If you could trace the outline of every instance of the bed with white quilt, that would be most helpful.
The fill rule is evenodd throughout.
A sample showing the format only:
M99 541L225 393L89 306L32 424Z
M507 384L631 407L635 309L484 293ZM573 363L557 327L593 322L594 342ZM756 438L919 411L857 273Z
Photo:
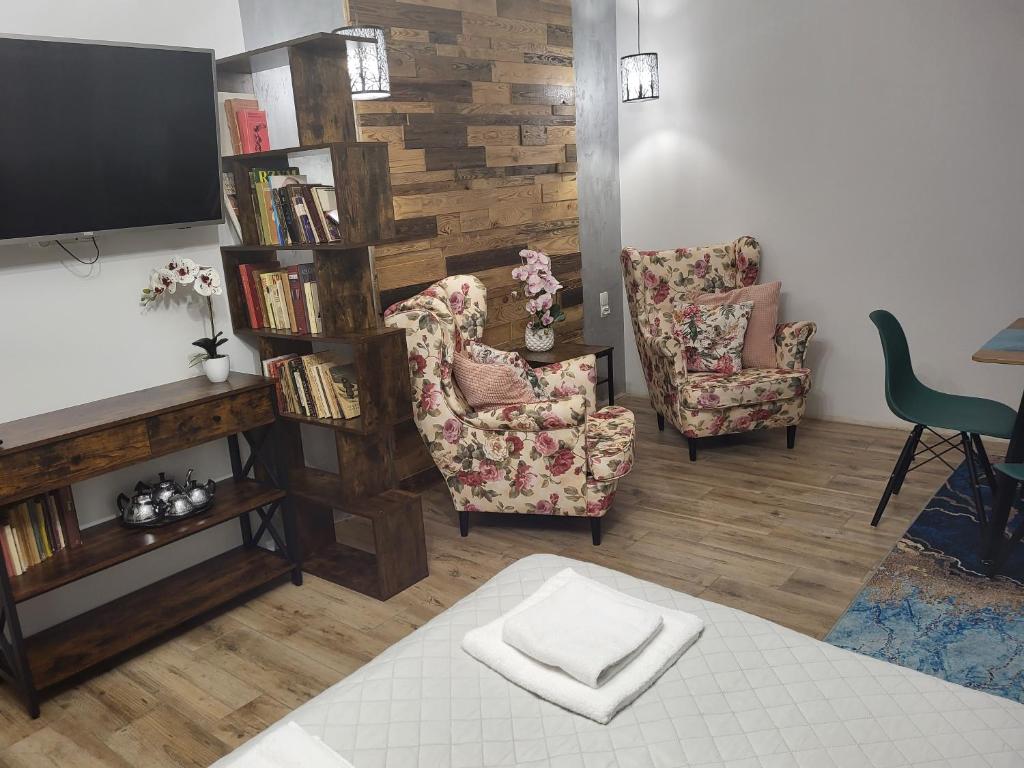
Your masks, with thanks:
M294 722L358 768L480 768L484 766L555 766L559 768L668 768L678 766L748 768L876 768L906 766L961 768L1019 768L1024 765L1024 705L837 648L752 615L597 566L552 555L533 555L511 565L467 597L215 765L222 768L236 765L272 732ZM512 684L461 649L464 634L510 611L566 566L633 597L699 616L705 623L703 634L655 683L605 725L560 708Z

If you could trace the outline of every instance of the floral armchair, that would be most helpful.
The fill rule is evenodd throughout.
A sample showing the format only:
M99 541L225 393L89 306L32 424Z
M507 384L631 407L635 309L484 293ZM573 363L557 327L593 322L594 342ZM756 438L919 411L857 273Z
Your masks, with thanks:
M659 428L663 430L666 417L688 440L691 462L696 460L697 439L702 437L787 426L787 447L794 447L796 428L804 413L812 375L805 365L805 352L817 328L811 321L777 324L775 336L777 368L748 368L732 374L687 371L681 344L674 333L673 300L688 300L700 293L723 292L757 283L762 249L753 237L744 236L731 243L703 247L658 251L643 251L626 247L621 254L627 296L636 341L653 406L658 414Z
M548 398L534 403L474 410L468 405L453 377L453 358L468 342L480 340L486 319L486 288L473 276L454 276L443 279L412 298L391 306L385 313L385 324L406 329L415 422L435 462L444 477L459 515L461 534L467 536L469 512L520 513L590 517L594 544L600 543L600 521L611 505L618 479L629 472L633 463L634 419L629 409L611 406L596 410L596 369L592 354L534 370Z

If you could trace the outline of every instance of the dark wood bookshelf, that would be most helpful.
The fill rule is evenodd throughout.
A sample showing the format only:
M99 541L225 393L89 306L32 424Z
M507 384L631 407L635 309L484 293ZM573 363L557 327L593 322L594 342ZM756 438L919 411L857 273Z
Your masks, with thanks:
M249 75L268 67L268 60L289 68L300 145L223 158L224 168L235 176L242 244L222 248L226 290L234 332L254 342L262 360L285 354L310 354L324 344L350 346L359 390L360 415L353 419L323 419L288 412L281 414L282 452L288 467L289 497L296 504L298 533L307 572L383 599L427 576L427 569L420 496L398 490L397 446L406 446L416 429L413 423L405 331L383 327L373 271L372 246L412 238L395 223L387 144L357 141L344 40L340 35L317 34L218 61L218 81L238 91L252 91ZM249 175L250 169L286 169L292 154L329 151L339 210L340 243L262 244ZM311 251L324 331L314 334L251 327L238 266L274 262L279 252ZM313 426L333 431L339 471L331 474L306 467L301 428ZM376 555L361 553L336 540L335 509L369 519L374 528Z
M198 377L0 425L0 434L8 439L0 449L0 501L12 505L58 487L70 511L75 507L69 485L212 441L226 439L233 477L220 483L208 512L153 529L126 528L117 519L82 529L80 543L73 543L17 576L9 576L0 550L0 622L10 640L0 641L0 676L13 683L32 717L39 717L40 691L289 573L297 585L303 578L294 513L287 495L287 468L280 456L273 381L265 378L236 372L219 385ZM242 548L204 562L26 638L22 631L18 607L25 601L231 521L239 526ZM243 465L239 435L249 443L252 463ZM263 535L274 539L275 553L260 547ZM257 512L262 524L254 535L250 516ZM116 502L110 499L111 511L117 513Z

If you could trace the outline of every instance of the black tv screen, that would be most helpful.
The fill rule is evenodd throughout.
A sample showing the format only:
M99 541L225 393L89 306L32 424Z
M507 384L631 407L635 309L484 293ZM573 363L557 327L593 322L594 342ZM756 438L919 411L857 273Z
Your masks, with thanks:
M0 37L0 201L0 239L43 239L120 229L217 222L222 220L219 151L213 52L208 50L159 48L110 43Z

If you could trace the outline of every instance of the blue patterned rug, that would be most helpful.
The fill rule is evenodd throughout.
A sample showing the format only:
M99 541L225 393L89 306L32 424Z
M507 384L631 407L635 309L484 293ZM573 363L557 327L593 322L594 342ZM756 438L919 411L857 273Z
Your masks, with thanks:
M1024 542L1016 548L996 579L990 580L981 573L978 520L974 510L966 464L962 464L949 478L878 568L826 637L826 642L980 690L1024 702ZM982 491L986 506L991 506L991 495L986 485Z

